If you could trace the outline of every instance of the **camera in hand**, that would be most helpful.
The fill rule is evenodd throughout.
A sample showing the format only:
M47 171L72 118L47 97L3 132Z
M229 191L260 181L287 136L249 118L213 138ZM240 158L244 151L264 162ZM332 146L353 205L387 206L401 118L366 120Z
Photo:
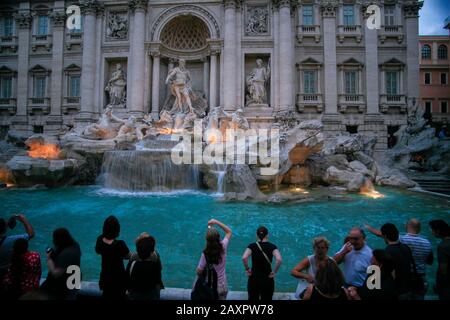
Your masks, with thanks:
M7 224L10 229L14 229L17 223L17 219L15 215L13 216L11 216L8 221Z

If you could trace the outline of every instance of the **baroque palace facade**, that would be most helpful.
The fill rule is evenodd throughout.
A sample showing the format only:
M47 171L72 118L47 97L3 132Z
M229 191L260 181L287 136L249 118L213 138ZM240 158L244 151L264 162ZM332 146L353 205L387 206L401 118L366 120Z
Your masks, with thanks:
M111 104L110 81L123 81L123 90L114 99L114 113L123 117L133 115L140 118L149 113L156 119L170 92L164 80L180 59L186 60L186 69L190 71L192 89L202 94L210 107L223 106L226 111L242 109L252 127L268 127L279 114L304 119L322 119L327 132L349 131L378 136L376 151L381 152L387 148L387 136L407 122L407 107L419 101L419 64L418 13L422 4L416 0L383 1L347 0L244 0L167 0L106 0L68 1L3 0L0 7L0 124L3 131L14 130L29 133L35 132L54 133L70 124L95 121L106 106ZM259 76L265 80L258 88L265 88L264 100L253 104L249 88L249 76L254 74L264 70ZM366 28L366 7L373 4L380 8L381 27L373 30ZM69 16L65 11L72 5L78 6L82 16L80 29L68 29L66 23Z

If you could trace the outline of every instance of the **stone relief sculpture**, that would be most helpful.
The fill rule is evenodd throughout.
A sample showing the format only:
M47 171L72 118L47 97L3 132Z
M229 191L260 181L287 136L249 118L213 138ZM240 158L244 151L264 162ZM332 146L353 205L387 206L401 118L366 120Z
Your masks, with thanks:
M121 64L118 63L116 66L116 71L113 72L111 77L105 89L109 94L109 105L117 107L125 107L126 101L126 76L122 68Z
M266 34L268 31L268 12L267 7L255 7L249 9L247 13L247 22L245 31L247 35L255 35Z
M270 59L266 67L263 66L263 59L256 59L256 68L253 69L246 78L247 91L246 100L246 106L253 105L261 105L268 106L267 95L268 90L267 89L268 83L270 79Z
M126 16L124 16L116 12L111 12L108 17L107 26L107 37L113 39L121 40L127 38L128 31L127 20Z
M86 139L96 140L100 140L111 139L116 137L118 132L117 130L117 126L114 122L122 124L125 124L125 121L115 116L113 113L112 107L108 106L102 115L97 123L92 124L85 127L80 136Z

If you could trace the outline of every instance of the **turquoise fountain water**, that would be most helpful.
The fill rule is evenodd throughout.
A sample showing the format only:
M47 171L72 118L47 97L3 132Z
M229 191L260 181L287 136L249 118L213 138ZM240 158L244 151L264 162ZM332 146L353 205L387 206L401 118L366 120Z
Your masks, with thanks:
M424 222L423 234L431 240L435 251L437 241L432 236L427 223L431 219L439 218L448 220L450 212L450 201L446 199L412 192L384 189L377 189L387 196L381 199L373 199L353 194L347 202L328 201L291 205L273 205L250 203L221 203L213 195L197 192L159 193L124 193L93 187L71 187L49 190L0 190L0 210L2 218L21 211L28 216L37 233L31 244L31 248L40 252L45 267L45 248L51 244L51 234L55 228L63 226L68 228L82 247L82 268L84 281L98 279L100 268L100 259L94 252L95 240L101 231L103 220L112 213L119 218L122 226L121 236L133 251L134 240L139 233L146 231L155 236L163 264L163 276L166 286L188 288L192 286L196 266L203 248L207 221L211 218L219 219L231 226L234 233L230 243L227 264L227 273L231 290L246 290L246 278L240 257L248 244L254 240L255 229L260 225L266 225L270 231L270 239L279 247L283 257L283 263L276 281L276 291L295 291L297 281L289 275L292 267L302 258L311 253L311 241L315 236L324 235L332 242L330 255L339 249L349 228L353 226L361 226L366 222L377 227L388 221L395 223L402 230L406 220L414 216ZM370 234L367 241L372 248L384 248L384 242ZM428 271L429 279L434 278L436 263ZM14 232L22 231L19 225Z

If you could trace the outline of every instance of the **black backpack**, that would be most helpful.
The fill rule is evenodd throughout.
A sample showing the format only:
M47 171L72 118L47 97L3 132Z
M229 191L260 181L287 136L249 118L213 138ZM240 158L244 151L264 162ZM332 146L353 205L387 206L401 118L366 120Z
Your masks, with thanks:
M217 273L214 268L213 264L209 264L207 260L207 265L203 271L201 276L199 276L191 293L191 300L196 300L205 301L209 300L211 301L218 300L218 293L217 286L218 278Z

